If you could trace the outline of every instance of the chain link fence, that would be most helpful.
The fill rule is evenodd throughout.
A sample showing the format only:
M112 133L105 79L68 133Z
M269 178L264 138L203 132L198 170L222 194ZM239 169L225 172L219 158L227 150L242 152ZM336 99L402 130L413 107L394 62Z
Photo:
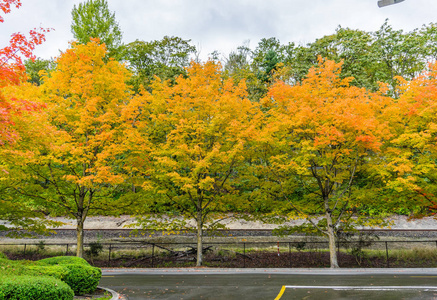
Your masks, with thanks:
M295 240L288 242L239 242L235 243L219 242L208 242L203 244L203 265L211 267L232 268L288 268L311 267L329 267L329 250L327 241ZM97 241L84 245L85 258L95 266L104 267L144 267L148 268L165 267L191 267L196 265L197 244L191 243L156 243L147 241L103 243ZM388 241L374 240L340 240L337 244L338 261L341 267L437 267L437 240L392 240ZM72 243L47 243L42 240L37 243L28 243L0 244L0 250L12 259L27 259L34 260L52 256L75 255L76 245Z

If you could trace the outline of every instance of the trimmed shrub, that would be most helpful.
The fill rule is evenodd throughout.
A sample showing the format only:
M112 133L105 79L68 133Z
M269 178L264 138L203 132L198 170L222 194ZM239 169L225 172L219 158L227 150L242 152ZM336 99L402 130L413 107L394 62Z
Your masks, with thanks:
M99 282L101 278L101 269L95 267L83 265L75 264L67 264L62 266L66 267L69 271L67 275L63 280L72 288L76 295L81 295L87 293L91 293L95 291Z
M65 283L60 280L55 278L42 276L38 277L32 276L0 276L0 300L51 300L55 299L62 300L72 300L74 296L73 290Z
M25 267L25 275L36 276L48 276L56 278L64 281L65 278L68 274L68 269L63 266L56 266L58 265L48 266L30 265Z
M84 259L79 257L73 256L59 256L57 257L53 257L39 260L37 263L40 264L51 265L70 264L80 264L89 266L88 262Z
M13 261L5 259L0 259L1 276L2 275L28 275L28 269L25 265L25 264L20 261Z
M91 293L95 291L99 282L101 278L101 270L98 268L90 266L84 259L77 257L52 257L54 258L49 258L38 261L38 265L46 265L55 266L57 265L62 267L68 269L67 275L61 279L65 282L71 287L76 295L79 295L87 293Z
M77 257L52 257L35 262L29 261L13 261L0 258L0 274L8 276L26 275L31 276L50 276L61 280L70 286L75 295L81 295L87 293L91 293L95 291L101 278L101 270L98 268L90 266L84 259Z
M0 266L2 275L15 276L21 275L32 276L50 276L58 279L63 280L69 272L68 269L60 265L38 265L33 262L29 261L15 261L3 259L0 259Z

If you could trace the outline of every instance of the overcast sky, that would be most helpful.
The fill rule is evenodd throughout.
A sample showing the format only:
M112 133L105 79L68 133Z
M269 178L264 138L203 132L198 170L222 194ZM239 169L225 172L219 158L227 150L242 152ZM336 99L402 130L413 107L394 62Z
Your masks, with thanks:
M249 46L253 49L261 38L277 37L283 44L290 42L298 44L306 44L326 35L334 33L338 26L369 31L376 31L388 17L393 28L410 31L425 24L437 22L437 0L407 0L398 4L378 9L377 0L108 0L109 7L115 14L123 33L123 42L128 43L137 39L147 41L160 39L166 35L190 39L192 44L201 51L201 57L205 60L214 49L226 54L235 49L245 41L250 40ZM0 25L0 46L5 46L12 32L27 32L31 29L39 26L53 28L44 44L38 47L35 53L38 57L47 58L58 56L60 50L65 50L73 38L70 31L71 19L71 9L82 0L22 0L22 7L5 16L5 22Z

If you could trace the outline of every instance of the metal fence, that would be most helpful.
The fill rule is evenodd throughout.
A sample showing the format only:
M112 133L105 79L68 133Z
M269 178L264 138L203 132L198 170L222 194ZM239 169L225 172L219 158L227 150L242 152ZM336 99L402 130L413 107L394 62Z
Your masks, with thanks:
M289 268L296 267L329 267L329 260L328 241L322 241L300 240L302 241L258 242L239 242L235 243L219 242L205 242L203 246L204 259L203 265L213 267L240 267L244 268L261 267ZM98 242L88 243L84 245L85 258L94 265L101 267L184 267L195 266L197 250L197 245L193 243L159 243L143 241L141 242L130 242L102 243ZM437 267L437 240L418 240L362 241L356 240L354 241L339 241L336 248L340 266L347 267ZM75 255L76 245L72 243L49 243L41 242L35 243L28 243L0 244L0 251L6 253L11 259L39 259L50 256Z

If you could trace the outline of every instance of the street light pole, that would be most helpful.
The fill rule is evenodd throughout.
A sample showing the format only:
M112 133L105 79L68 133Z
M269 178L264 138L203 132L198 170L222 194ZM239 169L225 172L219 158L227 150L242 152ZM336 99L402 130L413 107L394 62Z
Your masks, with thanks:
M378 3L378 7L384 7L390 5L396 4L405 1L403 0L379 0Z

